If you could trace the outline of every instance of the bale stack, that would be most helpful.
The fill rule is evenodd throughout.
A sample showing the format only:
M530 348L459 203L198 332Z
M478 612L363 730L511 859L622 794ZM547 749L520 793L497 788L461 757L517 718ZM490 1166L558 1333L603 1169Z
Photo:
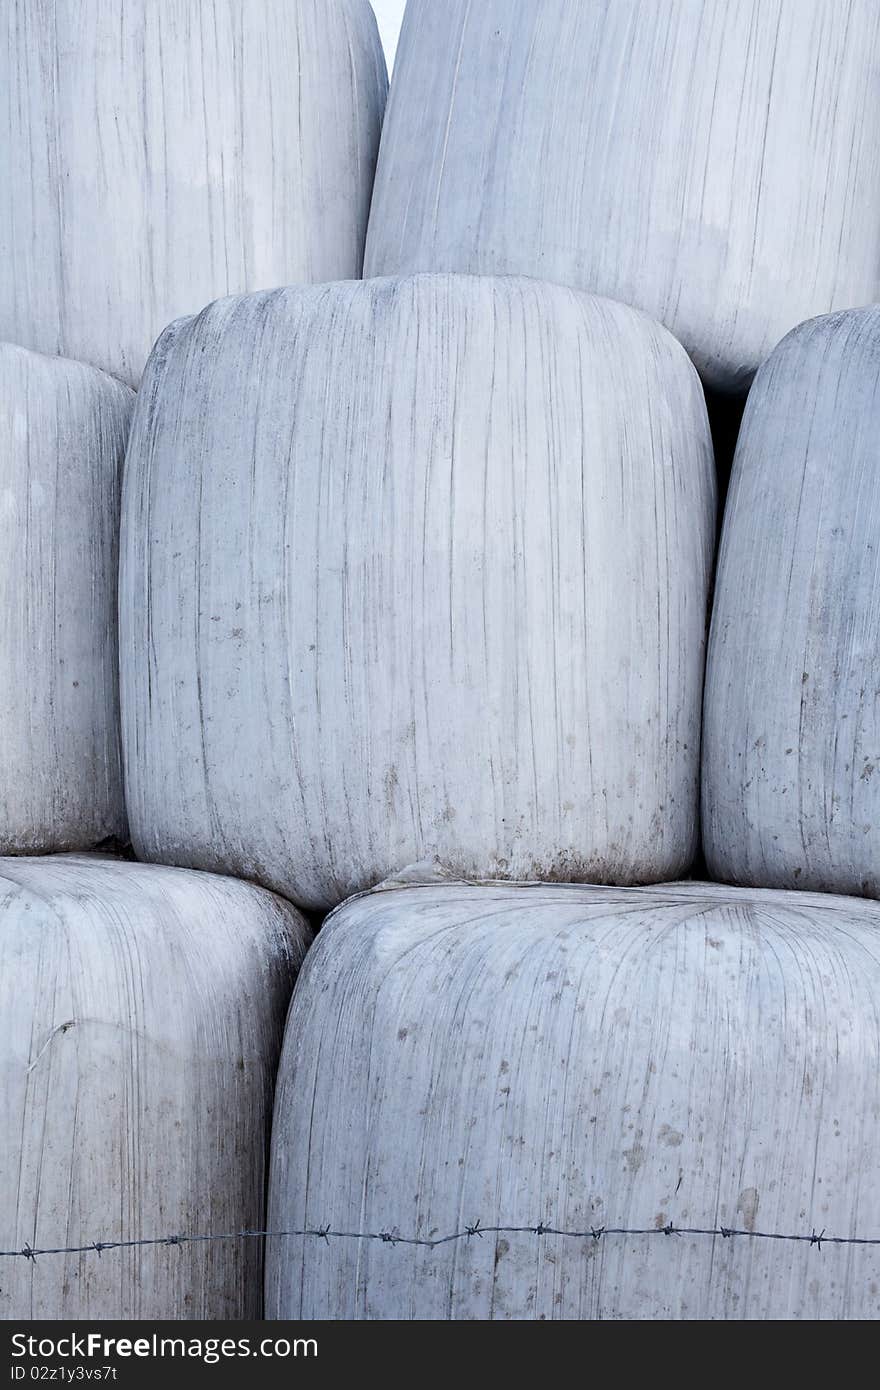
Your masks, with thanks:
M0 327L53 352L66 347L137 382L148 343L161 327L134 410L121 505L120 696L126 799L137 864L90 858L3 861L0 938L13 991L0 1057L18 1191L4 1248L252 1227L262 1216L265 1124L283 1011L310 930L298 910L333 910L292 997L275 1098L268 1222L265 1310L271 1318L861 1318L879 1315L870 1239L880 1237L877 853L872 823L878 590L872 534L877 310L844 312L786 333L803 319L877 296L879 175L876 6L869 0L661 0L650 6L553 0L409 1L370 218L366 282L355 282L384 83L371 15L352 1L162 4L60 33L93 72L96 137L70 131L59 102L82 100L60 80L9 106L31 195L0 204L26 275L0 280ZM14 1315L249 1317L260 1312L261 1245L203 1243L169 1279L163 1246L128 1247L108 1274L81 1251L15 1270ZM91 786L77 749L95 737L94 695L74 740L13 757L40 792L32 837L0 825L0 846L20 850L95 846L100 825L62 837L51 785ZM62 623L88 653L113 584L114 459L92 395L81 450L107 511L92 514L86 573L98 606ZM704 391L726 393L733 420L756 370L727 510L706 690L703 683L717 493ZM105 274L81 262L96 225L89 160L110 141L102 171L126 164ZM25 447L13 501L40 537L30 476L54 478L48 406L39 398L37 467ZM103 119L108 67L147 78L111 140ZM24 642L38 680L64 683L41 616ZM3 54L17 82L34 59L22 14ZM172 153L155 155L155 101L186 165L182 200ZM111 685L102 673L104 772L119 738ZM42 91L51 92L55 168L38 156ZM156 45L170 45L184 80L163 97ZM700 882L700 749L707 867L740 887ZM276 78L297 45L296 85L273 105ZM79 1118L76 1085L106 1113L96 1129ZM34 261L20 218L52 228ZM193 68L208 24L217 44Z
M0 1168L0 1245L3 1255L0 1315L11 1318L249 1318L262 1313L262 1243L257 1239L165 1245L162 1238L250 1230L264 1225L267 1147L275 1068L289 994L312 930L294 908L251 884L130 862L120 750L117 619L121 474L136 386L153 340L170 319L222 294L288 281L359 275L387 78L368 0L257 0L244 6L221 0L64 0L36 6L12 0L0 34L2 185L0 189L0 335L15 341L0 345L0 854L0 883ZM68 1252L32 1260L26 1252L46 1248ZM100 849L116 856L58 854Z
M271 1241L267 1285L269 1315L384 1318L691 1317L866 1317L878 1313L864 1248L841 1246L835 1265L816 1274L810 1238L825 1229L848 1239L880 1230L864 1183L876 1184L875 1117L877 909L868 902L689 885L641 891L423 883L354 900L328 924L294 1001L276 1105L270 1219L275 1226L363 1231L363 1239ZM806 316L877 296L876 234L855 210L879 203L880 163L862 125L876 123L876 8L827 3L588 5L558 1L436 5L410 0L382 144L367 247L367 275L455 272L527 275L610 296L649 311L685 344L709 391L739 398L778 339ZM867 338L848 321L834 337L817 329L814 370L800 356L771 422L760 379L729 520L716 617L717 676L710 679L703 793L710 865L741 883L874 892L868 806L870 757L871 653L877 642L866 442L873 424ZM741 763L769 761L756 739L791 742L801 696L784 694L810 665L820 680L801 721L802 798L788 800L774 762L760 803ZM634 531L613 530L600 508L600 526L635 592L655 586ZM746 860L744 846L780 838L815 840L810 878L791 849ZM630 805L636 804L657 745L626 749ZM536 553L552 564L567 524L563 505ZM610 748L588 701L587 753L602 763ZM602 706L635 735L633 706L607 692ZM624 883L606 864L581 862L573 877ZM832 537L864 530L856 567ZM827 462L831 454L857 464L826 505L838 473ZM835 719L853 721L837 768ZM641 867L658 879L656 854L641 845ZM557 645L552 672L567 669L572 647ZM588 586L613 625L615 599ZM580 783L593 808L606 778ZM542 419L556 440L552 385ZM585 400L597 384L591 362L583 374ZM794 495L809 494L795 526ZM553 878L537 860L527 877ZM576 575L590 574L590 545ZM801 1238L761 1241L760 1232Z

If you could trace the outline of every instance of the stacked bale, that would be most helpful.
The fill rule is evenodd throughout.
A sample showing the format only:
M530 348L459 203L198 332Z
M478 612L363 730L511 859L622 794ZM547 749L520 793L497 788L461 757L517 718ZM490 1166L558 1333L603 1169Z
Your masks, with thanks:
M853 899L731 889L688 883L661 888L620 890L569 885L412 887L369 894L339 909L321 933L298 985L284 1046L275 1108L269 1213L271 1229L370 1233L375 1239L290 1237L267 1244L267 1315L271 1318L467 1319L860 1318L878 1316L874 1253L859 1246L810 1248L811 1231L849 1237L880 1232L880 1185L873 1180L880 1143L880 907ZM803 1236L801 1241L761 1239L760 1231ZM456 1234L462 1237L434 1246L411 1244Z
M878 1232L880 907L855 900L687 883L632 889L686 873L695 853L706 600L716 489L703 393L677 334L712 393L740 393L777 338L805 315L880 293L878 230L857 212L880 202L878 43L880 14L871 0L619 0L612 6L564 0L410 0L369 229L366 284L337 282L359 272L387 77L368 0L59 0L49 7L13 0L0 46L0 139L13 153L0 198L0 330L35 348L72 353L137 384L154 333L217 295L295 280L336 282L223 299L161 334L137 405L122 507L122 745L135 851L180 869L73 856L0 862L0 1217L6 1251L63 1247L53 1260L12 1259L0 1281L0 1312L10 1317L250 1318L261 1314L262 1245L233 1235L264 1225L305 1234L270 1239L267 1312L275 1318L864 1317L880 1313L858 1238ZM721 559L705 710L703 806L710 869L740 882L876 894L876 509L870 439L879 419L878 308L804 324L760 371L745 420ZM0 446L11 461L1 514L0 852L40 854L124 838L114 626L120 467L132 392L89 367L0 346ZM275 1112L270 1213L263 1215L266 1135L284 1008L311 933L294 908L260 888L191 870L231 871L321 911L397 872L397 881L339 908L309 961L290 1014ZM810 1251L813 1228L844 1240L820 1266ZM743 406L732 394L715 422L718 439ZM175 1233L231 1238L164 1245Z
M135 397L128 388L92 368L64 360L43 357L11 345L0 343L0 455L3 465L0 522L0 853L31 853L90 848L111 837L125 839L125 817L119 737L116 600L121 467Z
M229 879L83 856L0 861L0 1172L0 1227L5 1248L15 1250L259 1229L263 1223L266 1146L275 1068L290 988L309 939L309 930L293 908L266 892ZM262 1247L258 1239L167 1245L4 1261L0 1315L14 1319L249 1318L261 1316Z
M380 157L367 246L367 274L382 275L428 270L541 276L645 308L680 337L710 387L740 392L778 339L802 318L880 297L880 230L865 210L880 206L880 80L880 8L870 0L651 0L614 0L613 5L581 0L408 0Z
M168 329L154 351L139 400L126 469L121 576L123 735L131 832L139 857L249 876L309 907L326 908L409 863L437 857L463 875L650 882L686 872L695 850L699 730L706 601L714 522L714 478L704 402L692 364L669 334L633 310L535 281L428 276L278 292L223 301Z
M880 895L880 541L880 475L877 468L877 438L880 427L880 311L877 307L815 319L791 333L763 366L751 393L736 455L720 555L707 678L703 767L704 838L709 868L719 877L752 884Z
M169 320L223 294L299 281L359 275L387 78L375 21L368 0L62 0L8 0L0 41L0 143L8 154L0 195L0 336L93 363L136 385L152 342Z

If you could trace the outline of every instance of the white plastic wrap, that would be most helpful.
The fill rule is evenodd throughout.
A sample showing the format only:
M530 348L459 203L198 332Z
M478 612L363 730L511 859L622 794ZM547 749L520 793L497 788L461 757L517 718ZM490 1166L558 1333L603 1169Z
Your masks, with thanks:
M705 851L711 871L720 878L772 887L795 887L880 896L880 473L876 449L880 425L880 307L814 319L790 333L761 370L750 395L736 453L718 568L707 679L703 755L703 811Z
M650 882L685 872L694 853L707 586L714 536L714 472L704 403L696 374L682 349L661 327L623 306L530 280L442 276L331 285L228 300L171 327L156 347L141 393L126 468L121 586L123 720L128 802L134 844L140 857L251 876L306 906L329 907L408 863L437 856L463 875Z
M127 387L91 368L62 359L47 358L8 344L0 344L0 785L0 853L32 853L91 848L110 837L126 837L119 734L117 619L117 587L121 470L135 396Z
M880 298L880 151L880 6L872 0L455 0L409 0L399 46L371 213L365 269L374 276L427 270L538 276L634 304L664 323L684 343L709 386L740 392L781 336L806 317Z
M285 1012L294 977L311 935L295 910L271 894L231 879L84 856L0 860L0 1249L19 1250L258 1229L263 1225L266 1154L275 1070ZM253 1239L132 1248L1 1261L0 1317L17 1320L252 1319L262 1316L262 1245Z
M875 1247L810 1245L810 1235L877 1238L880 1229L880 907L863 900L684 884L625 890L566 885L422 886L373 893L343 905L322 930L294 994L276 1093L269 1203L270 1230L316 1230L429 1240L459 1234L436 1248L343 1236L272 1238L267 1248L267 1317L299 1319L829 1319L878 1317ZM764 1239L750 1232L802 1236L802 1241ZM538 1234L540 1225L581 1235Z
M222 295L290 283L359 276L387 83L384 58L369 0L6 0L0 22L0 143L5 153L0 198L0 337L90 362L136 385L152 343L169 321Z

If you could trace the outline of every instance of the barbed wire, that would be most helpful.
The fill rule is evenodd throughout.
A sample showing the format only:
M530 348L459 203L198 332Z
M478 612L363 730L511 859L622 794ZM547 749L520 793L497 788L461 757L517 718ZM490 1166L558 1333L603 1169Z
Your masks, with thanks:
M22 1258L33 1262L45 1256L97 1254L115 1250L164 1246L169 1247L220 1241L292 1238L313 1238L329 1244L333 1240L376 1242L392 1246L414 1246L432 1250L454 1242L498 1234L525 1235L535 1237L553 1236L596 1243L614 1237L636 1238L673 1237L785 1241L805 1244L820 1251L824 1245L880 1247L880 1237L836 1236L811 1228L810 1233L784 1233L723 1226L692 1227L678 1226L671 1222L658 1226L643 1227L601 1226L580 1230L558 1228L542 1221L534 1225L484 1225L478 1220L444 1236L424 1237L401 1235L396 1227L375 1232L335 1230L332 1226L274 1231L256 1229L212 1234L183 1234L125 1240L96 1240L83 1245L38 1248L25 1244L22 1248L0 1250L0 1258Z

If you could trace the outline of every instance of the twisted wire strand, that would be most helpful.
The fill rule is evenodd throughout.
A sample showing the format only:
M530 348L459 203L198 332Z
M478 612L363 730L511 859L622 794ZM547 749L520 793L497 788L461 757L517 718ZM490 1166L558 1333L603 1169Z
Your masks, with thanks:
M0 1258L21 1258L34 1261L39 1257L95 1253L99 1256L108 1251L159 1246L179 1246L220 1241L259 1239L308 1238L328 1243L335 1240L383 1243L392 1246L413 1246L433 1250L453 1242L497 1234L524 1235L535 1237L551 1236L594 1242L613 1237L637 1238L674 1237L786 1241L806 1244L819 1250L825 1245L850 1246L880 1246L880 1237L842 1236L828 1235L825 1230L796 1233L773 1232L721 1226L711 1227L679 1227L670 1222L660 1227L599 1226L582 1230L564 1229L540 1222L530 1226L498 1224L483 1225L479 1219L461 1229L438 1237L402 1236L395 1227L377 1231L352 1231L323 1227L271 1231L261 1229L205 1234L181 1234L126 1240L97 1240L81 1245L49 1247L33 1247L27 1244L17 1249L0 1249Z

